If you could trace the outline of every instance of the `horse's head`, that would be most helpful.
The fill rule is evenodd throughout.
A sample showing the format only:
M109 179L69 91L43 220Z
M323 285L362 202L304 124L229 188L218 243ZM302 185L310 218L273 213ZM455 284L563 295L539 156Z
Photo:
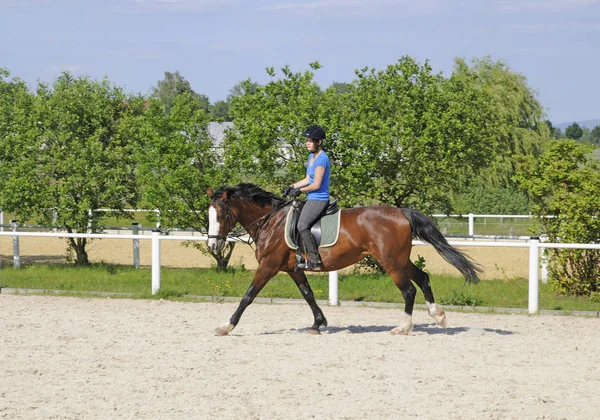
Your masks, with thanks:
M209 218L208 241L208 248L214 253L221 251L225 245L227 237L237 222L237 216L230 206L230 199L227 189L218 195L209 187L206 191L211 199L208 211Z

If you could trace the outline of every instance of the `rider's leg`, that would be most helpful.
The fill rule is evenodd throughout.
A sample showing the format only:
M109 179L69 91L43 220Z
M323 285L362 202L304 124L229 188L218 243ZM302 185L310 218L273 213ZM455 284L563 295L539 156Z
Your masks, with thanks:
M323 212L329 202L318 200L307 200L301 211L297 226L299 232L300 244L308 255L310 259L307 263L306 269L319 269L321 264L317 246L314 238L310 230L312 226Z

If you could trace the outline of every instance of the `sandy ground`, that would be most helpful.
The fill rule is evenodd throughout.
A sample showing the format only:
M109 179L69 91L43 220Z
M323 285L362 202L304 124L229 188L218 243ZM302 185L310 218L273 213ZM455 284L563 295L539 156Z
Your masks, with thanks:
M2 331L0 338L0 419L279 419L283 418L368 419L596 419L600 410L600 320L589 318L449 313L450 325L445 329L435 326L424 311L414 311L415 330L408 336L391 336L387 331L395 326L401 310L366 307L323 307L330 324L319 337L305 333L313 318L305 304L254 304L248 309L236 330L228 337L214 337L212 329L227 320L237 305L229 303L187 303L163 301L90 299L64 297L0 295L0 315Z
M506 279L517 277L528 278L529 248L471 247L458 247L484 268L483 279L497 278ZM21 237L19 243L22 263L41 262L65 262L66 242L62 238ZM90 261L123 264L133 264L133 245L131 240L111 239L93 240L87 247ZM173 267L210 267L214 260L210 257L205 256L192 247L183 247L179 241L161 241L161 265ZM459 275L458 271L439 256L432 246L413 246L412 259L416 260L420 255L425 258L426 269L432 273ZM253 250L248 245L241 243L236 245L230 264L239 266L243 264L250 269L255 269L257 265ZM12 264L13 246L12 237L1 236L0 241L0 252L3 264ZM140 255L141 265L151 266L151 245L149 240L140 240Z

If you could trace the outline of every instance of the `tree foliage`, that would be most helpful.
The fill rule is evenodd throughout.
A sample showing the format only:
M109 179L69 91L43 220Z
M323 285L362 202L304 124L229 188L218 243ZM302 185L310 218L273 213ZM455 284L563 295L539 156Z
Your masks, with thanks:
M488 57L481 59L473 59L471 67L463 59L457 59L455 72L461 72L467 70L474 75L473 82L481 86L488 94L498 141L496 155L490 166L484 169L481 173L484 183L492 187L511 188L515 186L512 180L517 168L518 157L528 155L536 158L541 152L545 144L549 139L551 134L549 125L544 118L543 107L537 99L536 94L527 84L526 78L521 74L514 72L502 61L494 61Z
M571 140L553 142L538 160L525 159L523 165L516 178L519 184L531 198L533 214L537 216L543 232L551 242L580 243L600 243L600 165L588 157L591 148ZM562 249L549 249L550 254L549 267L549 274L555 289L563 293L581 295L587 295L600 290L600 250ZM547 215L554 217L550 218L541 217Z
M572 123L572 124L568 126L565 130L565 134L566 138L571 139L577 140L581 139L584 133L582 127L577 123Z
M3 141L3 148L12 148L16 154L14 160L7 163L7 170L12 172L7 181L13 188L3 188L4 205L25 220L32 216L42 225L62 228L69 232L102 232L104 228L102 221L105 217L130 217L123 209L137 204L138 192L134 177L135 164L129 139L122 135L122 117L130 111L125 101L125 96L121 89L105 81L94 81L84 77L77 78L68 73L63 73L51 87L41 82L23 120L26 130ZM85 238L68 238L69 248L76 253L75 263L88 264L86 246L89 240ZM109 214L89 211L101 208L113 209ZM55 222L54 213L58 216Z
M206 113L199 98L185 91L173 99L171 110L167 116L160 101L154 100L150 101L148 108L139 122L140 128L138 136L139 146L137 150L138 174L142 188L144 205L160 210L160 223L162 228L191 228L199 232L206 233L208 226L207 212L209 199L205 192L207 187L213 187L223 181L217 163L217 158L208 129L210 115ZM229 241L224 252L215 255L202 244L195 242L195 246L214 257L219 268L226 268L235 244Z
M166 71L163 80L158 81L156 86L152 88L151 96L160 100L164 106L165 111L169 113L176 97L183 93L187 93L195 99L198 107L208 113L209 111L209 100L207 96L196 93L192 88L189 82L177 71L173 73Z
M459 189L479 169L493 158L496 145L495 131L486 92L474 83L467 83L473 76L467 67L448 80L432 72L429 64L421 65L409 57L405 57L381 71L367 68L357 71L357 77L344 93L334 85L323 92L314 81L314 72L320 68L319 63L311 63L311 70L295 73L288 67L283 68L281 77L277 79L274 69L267 69L272 81L232 100L232 115L235 123L225 142L225 160L227 168L236 168L236 172L256 181L275 187L285 185L304 175L307 153L301 132L310 124L324 125L328 135L324 145L332 160L332 193L346 206L375 202L398 205L412 204L424 211L438 209L450 210L450 192Z
M595 144L600 144L600 126L595 126L590 132L590 141Z

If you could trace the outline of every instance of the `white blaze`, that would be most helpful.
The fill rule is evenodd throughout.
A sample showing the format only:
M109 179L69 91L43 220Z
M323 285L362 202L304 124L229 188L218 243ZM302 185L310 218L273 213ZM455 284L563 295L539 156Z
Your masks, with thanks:
M215 206L210 206L208 211L209 217L209 226L208 233L210 236L215 235L219 235L220 225L217 219L217 212ZM217 238L208 238L208 245L210 249L216 246Z

